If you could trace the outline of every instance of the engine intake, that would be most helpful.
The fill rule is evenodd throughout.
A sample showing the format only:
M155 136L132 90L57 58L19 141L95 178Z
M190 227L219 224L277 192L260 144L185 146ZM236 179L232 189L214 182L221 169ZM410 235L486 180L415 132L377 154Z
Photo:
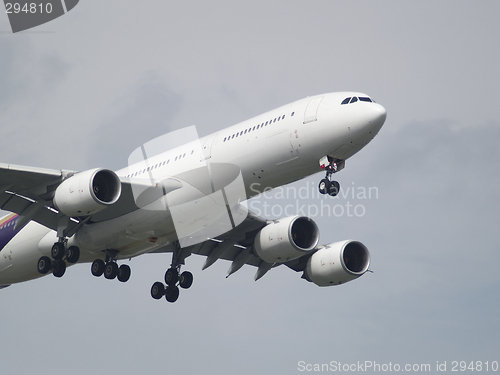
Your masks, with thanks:
M315 222L308 217L294 216L273 221L262 229L257 235L255 239L254 246L255 251L259 257L268 263L280 263L292 260L302 256L315 248L319 240L319 231Z
M368 249L361 243L357 241L347 240L326 245L315 252L309 259L305 270L304 277L319 286L338 285L355 279L362 275L368 270L370 263L370 255Z
M100 211L114 203L119 199L121 192L121 183L119 178L112 170L102 169L99 168L77 173L63 181L57 188L54 195L53 202L56 208L67 216L86 216Z

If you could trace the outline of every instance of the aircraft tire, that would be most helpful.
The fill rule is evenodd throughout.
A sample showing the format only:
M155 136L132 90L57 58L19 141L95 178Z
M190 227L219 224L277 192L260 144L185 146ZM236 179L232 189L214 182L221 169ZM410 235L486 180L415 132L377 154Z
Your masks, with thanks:
M165 295L165 287L163 283L159 282L155 282L152 287L151 290L151 294L152 298L159 300L160 299Z
M172 303L174 302L178 299L179 295L179 288L176 286L174 285L170 285L166 288L165 293L165 297L167 301Z
M99 277L103 275L106 266L103 260L100 259L96 259L92 264L91 268L91 272L93 276Z
M179 278L179 286L182 288L186 289L190 288L193 282L193 276L191 272L186 271L182 273L181 274Z
M114 279L118 274L118 266L115 262L111 262L107 264L104 270L104 277L107 279Z
M166 284L170 286L174 286L177 282L179 278L179 275L177 269L173 268L170 268L166 271L164 279Z
M131 270L129 266L124 264L118 268L118 270L117 277L120 282L127 282L130 278L131 274Z
M38 272L42 274L46 274L50 271L52 264L52 262L50 258L46 256L42 256L38 261L37 266Z
M54 260L60 260L64 257L65 253L66 253L64 244L60 242L55 242L51 249L51 255Z
M331 181L331 183L328 189L328 194L333 197L337 196L340 191L340 185L338 181Z
M78 262L80 255L80 251L78 247L74 246L70 246L66 251L66 259L68 262L73 264Z
M327 193L329 190L331 184L329 180L325 178L321 180L318 186L319 192L322 194L327 194Z
M54 276L59 278L63 276L66 270L66 264L65 262L61 260L56 260L58 261L54 261L52 265L53 273Z

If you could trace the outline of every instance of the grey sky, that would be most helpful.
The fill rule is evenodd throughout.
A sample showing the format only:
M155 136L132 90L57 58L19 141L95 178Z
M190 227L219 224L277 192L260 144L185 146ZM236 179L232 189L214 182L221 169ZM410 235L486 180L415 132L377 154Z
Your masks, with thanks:
M195 124L202 136L302 97L331 91L352 90L365 92L387 108L388 120L375 140L346 163L346 169L336 175L344 189L376 187L379 195L370 199L348 196L330 200L309 196L299 201L298 205L363 205L364 216L314 216L321 230L321 244L351 238L364 242L371 252L373 273L340 287L320 288L300 279L300 274L280 266L255 283L253 267L245 267L225 280L229 262L220 261L201 273L202 258L191 256L185 268L194 273L194 285L173 304L153 300L148 293L153 282L162 279L171 255L147 255L131 260L132 278L126 285L92 277L88 265L73 266L60 281L51 276L0 290L0 299L3 321L0 348L1 373L74 374L106 373L143 374L197 373L206 374L299 374L297 362L316 363L370 361L405 364L442 362L461 361L500 361L500 328L499 223L498 174L500 127L498 116L500 5L497 1L378 2L286 1L137 2L82 0L70 13L50 23L16 35L10 34L6 14L0 12L0 161L42 167L80 170L96 167L120 168L126 165L128 155L142 143L175 129ZM258 207L265 201L277 209L298 200L276 196L253 203ZM314 192L321 175L315 175L293 185Z

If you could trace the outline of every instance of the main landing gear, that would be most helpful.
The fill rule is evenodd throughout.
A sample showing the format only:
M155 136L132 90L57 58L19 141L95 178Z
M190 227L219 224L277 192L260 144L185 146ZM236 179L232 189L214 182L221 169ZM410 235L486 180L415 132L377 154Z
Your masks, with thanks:
M116 261L117 255L117 251L106 250L106 256L105 261L101 259L97 259L92 263L91 268L91 272L93 276L99 277L103 275L107 279L111 280L117 278L121 282L127 282L130 278L131 274L131 270L129 266L124 264L119 267Z
M42 256L38 261L37 268L39 273L46 274L51 271L55 277L59 278L63 276L66 270L66 262L73 264L78 262L80 256L80 252L79 248L75 246L71 246L67 248L67 240L61 239L52 246L51 253L51 259L47 256Z
M151 296L155 299L160 299L164 296L167 301L173 303L178 299L180 290L178 288L188 289L193 284L193 276L191 272L185 271L180 274L180 256L182 251L178 242L176 240L171 266L166 272L164 277L165 285L161 282L156 282L152 285L151 292Z
M326 177L320 181L318 188L321 194L327 194L333 197L337 196L340 191L340 185L338 181L332 180L332 175L337 172L337 167L336 163L332 161L326 168Z

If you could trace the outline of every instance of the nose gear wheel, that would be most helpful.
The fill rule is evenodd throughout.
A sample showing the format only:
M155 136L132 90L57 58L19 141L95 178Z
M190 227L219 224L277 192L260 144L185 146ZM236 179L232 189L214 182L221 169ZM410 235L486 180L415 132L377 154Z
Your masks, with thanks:
M340 185L338 181L332 180L332 175L337 172L337 166L335 162L331 162L326 168L326 177L320 181L319 186L318 184L318 189L321 194L327 194L333 197L337 196L340 191Z

